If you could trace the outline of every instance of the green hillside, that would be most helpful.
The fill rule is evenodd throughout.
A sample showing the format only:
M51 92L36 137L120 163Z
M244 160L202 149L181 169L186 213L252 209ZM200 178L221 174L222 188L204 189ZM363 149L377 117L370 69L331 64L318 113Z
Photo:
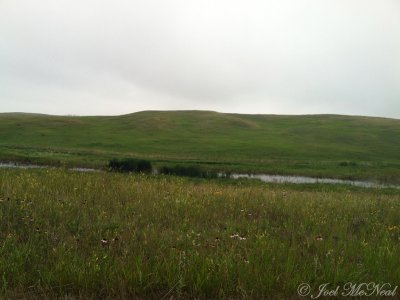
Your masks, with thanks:
M156 164L169 163L200 163L209 168L223 170L265 172L353 178L377 178L381 180L396 181L400 178L400 120L382 118L335 115L311 115L295 116L227 114L205 111L146 111L120 116L96 116L84 117L13 113L0 114L0 160L22 160L42 163L90 166L102 166L112 157L132 156L150 159Z

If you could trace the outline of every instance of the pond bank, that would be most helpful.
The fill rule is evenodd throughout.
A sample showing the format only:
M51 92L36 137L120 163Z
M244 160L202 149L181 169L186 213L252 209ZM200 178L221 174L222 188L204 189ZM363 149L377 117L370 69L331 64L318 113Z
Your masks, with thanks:
M367 188L393 188L400 189L399 185L383 184L378 182L358 180L348 180L332 178L321 178L292 175L281 175L259 174L255 174L233 173L229 174L223 173L218 173L218 177L222 178L239 179L243 178L261 180L262 182L284 184L284 183L303 184L331 184L336 185L341 184ZM0 162L0 168L9 168L32 169L54 168L52 166L28 164L20 164L12 162ZM103 170L91 168L73 167L67 170L78 172L100 172ZM154 169L152 175L158 175L157 169Z

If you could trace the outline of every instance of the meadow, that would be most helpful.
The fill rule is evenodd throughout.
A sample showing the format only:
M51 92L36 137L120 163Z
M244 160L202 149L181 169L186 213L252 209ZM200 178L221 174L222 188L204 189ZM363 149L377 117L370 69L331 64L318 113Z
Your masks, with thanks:
M400 120L374 117L330 115L307 115L297 116L228 114L206 111L145 111L121 116L57 116L15 113L0 114L0 161L14 161L63 166L74 166L104 168L110 159L127 157L140 158L150 160L155 167L196 164L213 171L265 173L270 174L291 174L318 177L370 180L400 184Z
M379 282L397 285L400 281L400 191L389 189L366 189L347 186L307 185L276 185L247 180L215 179L211 180L134 174L122 174L103 172L81 173L56 168L34 170L0 169L0 298L36 299L100 299L147 299L208 298L298 299L297 286L305 281L315 290L320 283L339 285L349 282Z

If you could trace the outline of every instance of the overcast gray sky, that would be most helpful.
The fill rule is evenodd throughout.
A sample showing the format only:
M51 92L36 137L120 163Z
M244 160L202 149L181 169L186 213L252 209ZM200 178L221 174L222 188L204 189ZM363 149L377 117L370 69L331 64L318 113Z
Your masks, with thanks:
M199 109L243 113L303 114L328 113L382 116L400 118L400 0L167 0L120 1L92 0L0 0L0 112L18 111L57 114L96 115L123 114L143 110Z

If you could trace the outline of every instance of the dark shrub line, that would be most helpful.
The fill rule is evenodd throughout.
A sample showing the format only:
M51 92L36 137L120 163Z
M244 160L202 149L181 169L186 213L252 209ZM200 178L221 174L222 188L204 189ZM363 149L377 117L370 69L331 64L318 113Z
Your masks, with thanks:
M126 158L122 159L111 159L108 164L108 171L121 172L148 173L152 173L153 169L150 161L139 159ZM160 167L157 171L158 174L190 177L207 178L217 178L218 176L217 172L208 171L204 170L198 166L186 166L177 165L173 166L164 166Z
M173 166L164 166L162 167L158 170L159 174L171 175L182 176L190 177L209 178L217 178L218 176L217 172L206 171L202 169L198 166L184 166L177 165Z
M124 158L126 159L114 159L110 160L108 164L108 168L110 171L123 172L131 172L146 173L150 173L152 170L152 166L150 162L146 160L140 159Z

